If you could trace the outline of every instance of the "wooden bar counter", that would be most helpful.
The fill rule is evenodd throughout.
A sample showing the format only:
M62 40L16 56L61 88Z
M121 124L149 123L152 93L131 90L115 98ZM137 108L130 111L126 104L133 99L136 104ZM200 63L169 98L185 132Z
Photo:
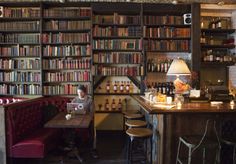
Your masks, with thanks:
M138 103L145 115L146 120L151 124L154 133L153 140L153 164L171 164L175 163L177 151L178 140L179 136L188 135L203 135L207 119L214 119L217 121L217 125L221 125L222 122L229 120L236 120L236 105L230 105L230 103L225 103L218 105L212 105L208 102L190 103L185 103L180 107L175 106L169 109L162 107L157 107L152 103L141 96L132 96ZM220 135L221 130L219 130Z

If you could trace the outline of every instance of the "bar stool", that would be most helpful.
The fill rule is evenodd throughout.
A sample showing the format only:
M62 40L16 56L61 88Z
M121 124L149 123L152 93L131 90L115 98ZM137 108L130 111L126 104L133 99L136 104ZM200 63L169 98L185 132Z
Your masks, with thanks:
M221 142L225 144L233 147L233 164L236 164L236 138L225 138L221 139Z
M124 132L126 130L125 123L127 120L132 120L145 118L144 117L142 114L138 113L127 113L125 114L124 115L123 122L123 126Z
M152 137L153 133L152 130L151 130L147 128L128 128L130 129L126 130L126 133L129 137L128 150L127 154L128 156L128 163L132 163L133 162L133 158L134 142L135 140L142 139L144 143L145 141L145 146L143 146L143 151L139 152L135 152L137 153L142 153L137 155L137 157L141 157L139 156L144 155L143 161L146 163L147 159L147 142L149 138L150 140L151 149L150 158L150 163L152 164ZM140 159L137 160L140 161Z
M205 164L206 162L206 148L212 148L210 147L217 148L216 153L215 163L219 163L220 159L219 155L220 147L220 143L217 131L215 125L216 123L213 119L214 129L214 130L217 140L214 140L210 138L206 137L206 136L208 129L209 122L213 120L207 120L204 133L202 136L197 135L191 136L185 136L179 137L178 149L177 150L176 164L180 163L183 164L183 162L181 158L180 157L180 149L182 144L186 146L188 149L188 157L184 157L187 159L187 163L190 164L191 164L192 160L192 154L198 149L202 148L203 153L202 156L202 163Z
M138 120L127 120L125 123L126 126L130 128L136 128L143 127L147 126L147 122L146 121Z

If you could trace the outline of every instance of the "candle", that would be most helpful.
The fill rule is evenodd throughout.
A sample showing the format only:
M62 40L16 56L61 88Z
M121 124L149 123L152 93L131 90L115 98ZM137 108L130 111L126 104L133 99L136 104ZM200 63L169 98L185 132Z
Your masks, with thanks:
M234 100L231 100L230 103L230 105L234 105Z

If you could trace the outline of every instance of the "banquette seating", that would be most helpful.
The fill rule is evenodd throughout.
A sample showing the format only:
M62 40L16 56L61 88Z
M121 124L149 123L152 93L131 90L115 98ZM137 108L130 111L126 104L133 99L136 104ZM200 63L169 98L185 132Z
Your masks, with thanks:
M42 97L10 104L4 105L6 125L6 135L7 157L10 162L15 158L36 158L43 159L47 152L54 148L57 144L60 139L60 135L61 131L58 129L43 128L44 123L54 116L58 111L64 111L66 108L66 103L70 101L70 98L66 97L57 97Z

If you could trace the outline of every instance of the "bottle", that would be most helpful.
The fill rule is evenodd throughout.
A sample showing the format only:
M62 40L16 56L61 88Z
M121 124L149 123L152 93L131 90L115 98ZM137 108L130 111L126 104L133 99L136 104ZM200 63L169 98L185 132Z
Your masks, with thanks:
M219 17L216 24L216 28L217 28L221 29L222 27L222 25L220 17Z
M108 94L110 91L110 82L108 80L106 84L106 90Z
M121 81L120 90L121 93L123 93L124 89L123 81Z
M114 111L115 109L116 111L116 108L115 99L112 99L111 109Z
M122 109L122 104L121 99L119 99L118 106L118 110L121 111Z
M107 110L108 112L109 108L109 102L107 98L104 106L105 110Z
M213 18L210 24L211 24L211 29L215 29L216 28L215 19Z
M205 44L206 42L205 33L204 31L201 35L200 42L201 44Z
M119 81L117 81L117 92L119 92L120 86Z
M168 70L168 63L167 58L164 63L164 72L167 72Z
M129 81L127 81L126 85L125 89L126 87L126 92L129 93L130 92L130 88Z
M117 90L117 85L115 80L113 87L113 90L116 94Z

